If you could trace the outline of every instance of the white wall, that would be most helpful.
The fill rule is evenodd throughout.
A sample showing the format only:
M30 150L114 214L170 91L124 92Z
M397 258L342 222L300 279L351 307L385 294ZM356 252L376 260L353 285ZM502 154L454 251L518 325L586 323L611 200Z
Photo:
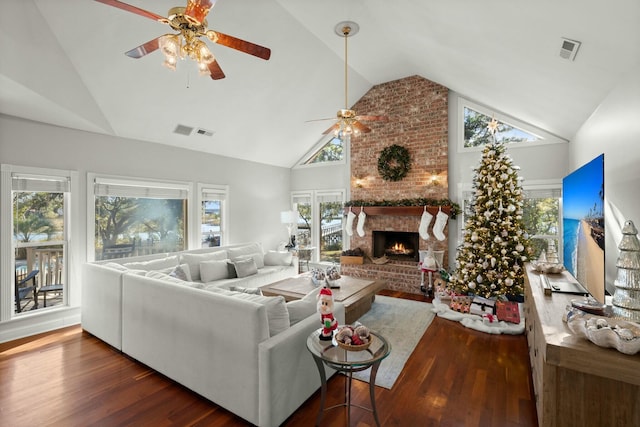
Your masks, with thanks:
M275 249L284 235L279 213L289 208L290 194L290 169L277 167L191 151L168 146L67 129L0 115L0 163L27 166L77 171L80 179L80 192L74 196L80 199L80 217L73 220L82 222L81 232L77 239L81 247L74 247L77 256L75 267L79 267L86 259L87 172L131 177L214 184L224 184L229 186L228 243L260 241L266 249ZM5 338L17 338L15 334L24 335L41 331L37 329L37 316L30 316L30 321L20 320L0 324L0 343ZM49 319L48 327L43 325L43 330L62 326L53 319ZM79 292L72 283L70 291ZM16 332L19 328L26 333L11 332L12 327Z
M633 220L636 227L640 226L640 64L626 74L622 76L617 86L613 88L589 119L583 125L570 143L570 159L569 172L586 163L598 155L604 152L605 172L605 249L607 280L607 287L610 293L614 291L613 283L617 270L615 265L619 252L617 247L622 237L621 228L625 220Z

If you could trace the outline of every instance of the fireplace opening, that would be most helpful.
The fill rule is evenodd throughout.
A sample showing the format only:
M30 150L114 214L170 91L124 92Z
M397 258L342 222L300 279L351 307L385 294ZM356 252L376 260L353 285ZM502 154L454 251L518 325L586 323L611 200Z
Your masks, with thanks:
M415 232L377 231L373 231L373 256L377 258L386 255L389 259L405 261L419 261L419 234Z

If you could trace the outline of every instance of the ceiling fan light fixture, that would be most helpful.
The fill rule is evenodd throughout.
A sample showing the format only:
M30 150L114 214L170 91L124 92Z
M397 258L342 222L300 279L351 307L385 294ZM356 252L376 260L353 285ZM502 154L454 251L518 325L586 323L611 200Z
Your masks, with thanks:
M185 17L197 25L202 24L209 11L212 6L211 0L188 0L187 5L184 11Z

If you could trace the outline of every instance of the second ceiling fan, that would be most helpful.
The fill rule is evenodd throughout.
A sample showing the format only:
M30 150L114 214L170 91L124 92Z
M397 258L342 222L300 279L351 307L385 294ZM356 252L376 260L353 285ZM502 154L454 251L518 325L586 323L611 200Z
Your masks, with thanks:
M348 38L358 33L359 27L357 23L350 21L344 21L337 24L335 28L335 33L344 38L344 49L345 53L344 66L344 76L345 82L344 87L345 105L344 109L338 110L337 115L338 121L332 126L323 132L323 136L332 132L335 136L341 139L346 136L357 135L361 133L368 133L372 130L362 122L365 121L388 121L388 117L381 115L358 115L354 110L349 108L348 99ZM318 119L321 120L332 120L330 119Z

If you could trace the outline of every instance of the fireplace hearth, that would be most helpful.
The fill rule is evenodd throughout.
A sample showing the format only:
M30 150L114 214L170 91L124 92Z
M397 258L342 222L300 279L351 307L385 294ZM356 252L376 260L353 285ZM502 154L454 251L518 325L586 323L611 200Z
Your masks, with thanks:
M373 231L373 256L377 258L384 256L393 260L419 262L419 234L416 232L378 231Z

